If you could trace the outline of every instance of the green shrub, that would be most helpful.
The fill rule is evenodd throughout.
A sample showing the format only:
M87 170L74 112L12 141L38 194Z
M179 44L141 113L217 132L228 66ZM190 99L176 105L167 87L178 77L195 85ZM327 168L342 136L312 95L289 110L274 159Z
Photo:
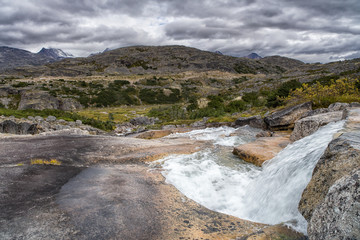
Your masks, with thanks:
M302 86L302 85L299 81L295 80L291 80L280 85L274 92L270 93L268 97L267 96L267 101L266 106L269 107L275 107L273 108L280 106L284 104L284 99L289 96L290 91L292 91Z
M234 100L236 101L232 101L225 107L225 111L228 112L232 113L245 111L247 109L247 105L245 101L241 100Z

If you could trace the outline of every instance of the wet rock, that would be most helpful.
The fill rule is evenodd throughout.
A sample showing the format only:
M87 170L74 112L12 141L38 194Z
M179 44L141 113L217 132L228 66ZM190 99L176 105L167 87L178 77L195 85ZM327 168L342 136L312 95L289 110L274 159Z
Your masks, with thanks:
M357 232L350 229L358 229L359 215L353 219L354 213L358 214L359 208L359 190L353 187L359 187L359 178L355 176L353 170L360 170L360 109L351 109L347 111L347 121L344 128L339 136L330 142L325 152L318 162L313 172L312 178L302 195L299 205L299 210L308 222L308 231L310 239L359 239L359 235L353 238L349 237ZM340 204L339 201L345 201Z
M360 103L358 102L353 102L349 104L349 107L352 108L360 108Z
M343 115L343 111L336 111L334 112L329 112L315 115L300 119L295 122L295 126L290 138L291 141L295 141L307 136L310 135L316 131L322 126L327 124L331 122L339 121L342 119Z
M290 143L289 136L278 136L274 137L267 137L259 138L255 141L250 143L244 144L234 148L233 153L243 160L247 162L252 163L257 166L261 166L264 162L273 158L284 148Z
M338 180L331 186L322 203L320 203L314 210L309 225L308 232L310 240L325 239L360 239L360 172L360 168L347 175Z
M247 125L251 126L251 127L263 129L266 128L266 125L264 121L260 115L256 115L258 116L246 117L242 117L238 118L235 122L235 126L239 126L239 127Z
M292 129L294 126L295 121L299 119L306 113L312 110L312 104L311 102L307 102L302 104L291 107L274 113L269 116L264 118L264 120L270 130L285 130Z

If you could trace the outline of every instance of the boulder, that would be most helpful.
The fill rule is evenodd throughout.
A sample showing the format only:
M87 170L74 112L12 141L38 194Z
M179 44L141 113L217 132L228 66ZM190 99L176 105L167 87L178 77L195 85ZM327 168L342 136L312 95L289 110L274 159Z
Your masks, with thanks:
M56 121L56 117L54 116L48 116L46 119L46 121L51 122L55 122Z
M306 113L312 110L312 104L311 102L308 102L288 108L282 110L274 113L269 116L265 117L264 120L270 130L285 130L292 129L294 126L295 121L299 119Z
M267 126L266 125L264 121L260 115L256 115L258 116L246 117L242 117L238 118L235 122L235 126L241 127L242 126L248 125L255 128L259 128L263 129Z
M257 166L261 166L264 162L273 158L284 148L290 143L289 136L278 136L274 137L265 137L259 138L255 141L250 143L244 144L234 148L233 153L243 160L247 162L252 163Z
M338 180L331 186L322 203L319 204L314 210L309 225L308 232L310 239L360 239L360 168L355 170L349 175L343 177Z
M59 109L59 100L55 97L51 96L48 92L40 91L32 91L30 92L23 92L21 95L21 99L18 108L18 110L31 109L41 110L48 109Z
M157 120L153 118L149 118L147 117L143 116L141 117L137 117L133 119L130 120L130 122L131 124L136 126L143 125L153 125L156 121Z
M25 122L17 123L11 120L6 120L0 123L0 133L17 134L33 134L37 133L38 129L37 128L37 124L31 124L27 122Z
M295 126L290 138L291 141L295 141L312 134L313 133L319 129L320 127L329 123L341 120L343 116L343 111L336 111L334 112L329 112L307 117L300 119L295 122Z

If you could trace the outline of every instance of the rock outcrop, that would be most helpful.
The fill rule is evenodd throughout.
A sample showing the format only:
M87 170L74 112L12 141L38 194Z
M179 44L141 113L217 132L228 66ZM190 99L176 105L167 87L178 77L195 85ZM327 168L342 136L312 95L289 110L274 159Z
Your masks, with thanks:
M329 123L341 120L343 116L343 111L336 111L334 112L329 112L307 117L300 119L295 122L295 126L290 138L291 141L295 141L312 134L313 133L319 129L320 127Z
M41 110L48 109L59 109L60 104L59 100L55 97L51 96L49 93L41 91L33 91L29 92L23 92L21 95L21 99L18 108L18 110L31 109Z
M311 102L308 102L288 108L282 110L274 113L271 115L264 118L264 120L270 130L288 130L294 128L294 124L296 120L300 119L303 115L312 110L312 104Z
M260 137L255 141L250 143L244 144L234 148L233 153L245 161L252 163L257 166L261 166L264 162L273 158L284 148L290 143L289 136L276 136L272 137Z
M242 117L238 118L235 122L235 126L238 127L244 126L247 125L251 126L251 127L263 129L266 128L266 125L263 119L260 115L256 115L258 116L246 117Z
M313 172L312 178L302 195L299 205L299 210L308 222L308 233L310 239L360 239L359 228L360 217L359 212L360 205L359 184L358 172L360 168L360 108L346 110L346 116L347 120L342 134L330 142L325 152L318 162Z

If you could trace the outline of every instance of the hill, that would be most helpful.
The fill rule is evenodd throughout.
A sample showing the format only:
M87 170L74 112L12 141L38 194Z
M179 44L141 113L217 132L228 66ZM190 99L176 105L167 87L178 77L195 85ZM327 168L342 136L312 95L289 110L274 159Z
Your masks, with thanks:
M34 76L75 76L84 75L88 76L92 75L147 74L177 73L189 71L195 71L199 72L217 70L225 72L251 74L261 73L266 74L273 73L275 74L282 73L290 69L305 64L299 61L287 58L277 57L282 59L278 64L274 64L270 61L261 59L257 60L233 57L183 46L134 46L132 47L126 47L108 51L85 58L73 58L51 63L37 67L20 67L2 72L8 74ZM292 64L283 64L287 62L292 62Z

